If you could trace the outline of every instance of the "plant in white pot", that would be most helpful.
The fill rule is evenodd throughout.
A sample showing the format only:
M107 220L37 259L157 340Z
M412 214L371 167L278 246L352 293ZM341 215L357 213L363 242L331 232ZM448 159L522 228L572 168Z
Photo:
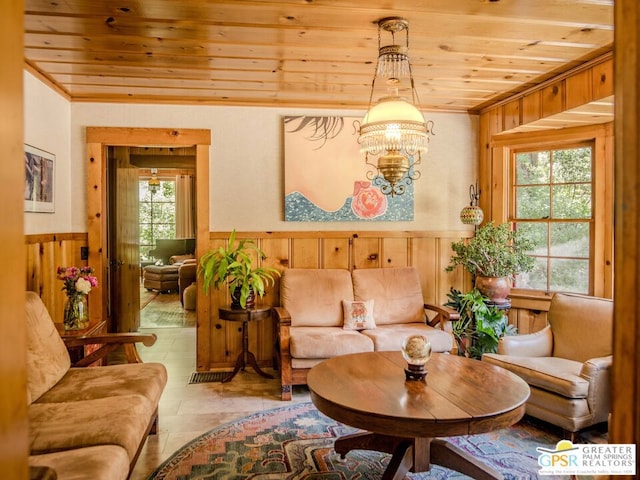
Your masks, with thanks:
M279 271L270 267L253 267L253 261L255 257L262 259L266 258L264 253L251 239L242 239L235 243L235 229L230 234L226 247L221 247L206 252L200 259L198 272L202 276L205 294L212 284L215 288L225 285L229 287L232 300L231 308L252 308L255 304L255 296L263 296L268 285L273 285L276 277L280 275Z
M475 277L475 287L496 304L506 303L510 291L512 278L517 274L532 271L535 259L527 254L533 247L533 243L516 230L512 230L509 223L500 224L496 226L492 222L484 225L477 230L475 236L468 241L462 240L451 244L454 254L446 271L452 271L460 264Z

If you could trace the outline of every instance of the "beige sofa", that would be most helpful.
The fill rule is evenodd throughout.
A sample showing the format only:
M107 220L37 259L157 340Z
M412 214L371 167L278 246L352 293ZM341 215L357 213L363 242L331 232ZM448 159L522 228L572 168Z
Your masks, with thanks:
M167 381L167 371L161 363L139 363L87 368L76 368L71 365L68 351L38 294L28 291L26 309L27 331L27 392L30 452L29 465L34 469L45 466L54 469L59 480L91 479L96 480L116 480L128 478L147 435L156 427L158 402ZM75 346L98 342L104 347L78 363L85 364L99 358L119 344L127 344L127 357L131 362L139 359L133 343L142 340L147 346L155 343L155 335L112 334L95 337L87 342L87 337L76 338L72 342Z
M497 354L484 354L482 360L507 369L520 376L530 385L531 393L526 406L527 414L556 425L565 430L567 437L574 438L574 432L595 424L607 421L610 410L612 353L613 301L606 299L570 294L556 293L552 299L548 313L548 326L532 334L503 337L500 341Z
M288 269L283 272L280 284L280 306L274 308L276 336L275 363L281 374L281 394L283 400L291 400L292 385L305 384L308 370L324 359L357 352L400 350L402 341L411 334L424 334L429 338L434 352L450 352L453 346L453 338L443 327L450 318L447 310L436 306L424 304L418 271L413 267L391 268L357 269L352 272L340 269ZM354 301L373 301L373 314L374 328L362 329L345 329L345 306Z

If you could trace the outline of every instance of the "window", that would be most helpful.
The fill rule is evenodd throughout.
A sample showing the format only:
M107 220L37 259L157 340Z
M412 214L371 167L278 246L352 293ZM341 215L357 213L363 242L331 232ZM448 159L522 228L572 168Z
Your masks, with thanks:
M140 180L139 185L139 221L140 255L141 260L149 260L153 258L148 254L155 246L155 242L157 238L167 239L171 239L175 238L175 181L171 180L160 180L160 185L156 192L152 193L148 186L148 180Z
M594 221L593 196L594 146L592 141L584 143L556 146L552 149L542 149L512 150L511 168L512 190L511 196L510 221L535 243L531 254L537 259L533 272L518 275L514 287L547 291L563 291L589 294L592 290L592 263Z

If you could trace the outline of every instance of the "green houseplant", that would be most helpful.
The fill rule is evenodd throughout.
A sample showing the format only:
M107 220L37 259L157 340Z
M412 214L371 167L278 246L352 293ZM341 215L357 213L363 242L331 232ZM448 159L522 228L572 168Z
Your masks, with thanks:
M455 309L459 314L459 319L452 323L452 332L457 343L459 355L480 359L483 353L496 353L500 338L505 335L514 335L518 332L513 325L508 324L508 319L504 312L490 303L488 299L476 288L465 294L451 287L450 293L446 295L449 299L444 305Z
M255 304L255 295L262 297L267 286L274 283L276 277L280 275L279 271L270 267L253 267L253 261L255 257L262 259L266 258L264 253L251 239L241 239L236 244L235 237L236 233L233 229L228 240L227 245L208 251L201 257L198 270L203 279L204 292L208 293L210 287L220 288L223 284L229 287L232 299L232 308L252 308Z
M475 286L496 303L504 303L510 289L510 279L516 274L532 271L535 260L526 253L533 249L533 243L517 230L512 230L508 222L496 225L491 222L484 225L477 230L475 236L468 241L462 240L450 244L454 252L446 271L451 272L460 264L475 277Z

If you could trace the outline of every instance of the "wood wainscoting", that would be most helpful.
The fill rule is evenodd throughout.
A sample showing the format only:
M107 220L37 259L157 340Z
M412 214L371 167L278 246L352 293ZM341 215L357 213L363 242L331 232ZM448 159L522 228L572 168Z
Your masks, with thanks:
M415 266L419 270L425 301L429 303L444 304L451 286L462 291L471 288L471 277L460 268L450 273L444 272L451 255L451 243L472 236L471 232L381 231L312 232L237 232L237 238L252 238L267 255L259 264L273 267L281 271L287 268L344 268L348 269L402 266ZM81 247L87 247L87 232L25 235L27 265L26 290L38 292L55 322L61 322L65 297L61 281L56 278L57 266L80 266L88 264L81 259ZM233 367L241 347L242 331L239 323L219 320L218 307L229 303L228 292L212 289L207 297L199 291L197 359L198 371ZM510 322L517 326L520 333L532 333L545 326L550 297L517 293L512 296L512 308L509 314ZM272 321L263 321L249 324L250 351L254 352L261 366L271 366L274 340ZM216 248L226 243L230 232L209 232L209 248ZM279 304L279 281L270 289L260 303L271 306ZM202 310L209 311L211 315L201 314Z
M81 260L81 247L87 247L87 233L55 233L51 234L43 234L25 235L27 266L26 273L26 291L33 291L38 293L55 323L63 323L63 310L66 296L62 289L64 283L56 277L56 271L59 266L82 266L87 265L87 260Z

